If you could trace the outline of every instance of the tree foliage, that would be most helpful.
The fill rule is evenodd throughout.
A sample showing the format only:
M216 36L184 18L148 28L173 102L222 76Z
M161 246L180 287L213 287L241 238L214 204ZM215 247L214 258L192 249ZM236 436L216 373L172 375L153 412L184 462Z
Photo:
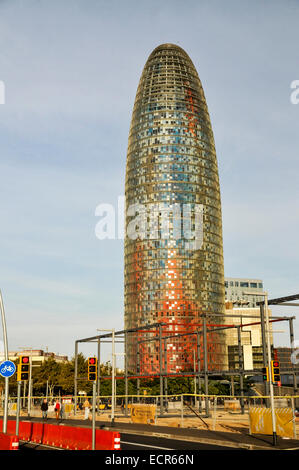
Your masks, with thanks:
M45 396L48 382L48 395L51 396L74 394L74 386L75 359L64 363L56 362L54 358L49 358L38 367L32 367L33 394L36 396ZM167 379L167 383L168 395L194 393L194 377L172 377ZM87 371L88 367L87 360L81 352L77 357L78 363L78 392L83 391L90 395L92 394L92 382L87 381ZM160 395L160 378L149 378L147 379L140 379L140 394L153 395ZM111 372L106 365L101 364L101 368L100 395L111 395L112 391L110 376ZM209 380L209 395L230 395L230 386L222 380ZM128 383L128 395L137 395L137 379L130 379ZM17 395L17 383L16 374L9 381L10 395ZM125 380L117 380L116 391L117 395L125 395ZM240 395L240 388L239 379L235 377L235 395ZM244 392L248 391L250 387L250 380L245 378L244 381ZM4 378L0 377L0 389L4 387ZM204 393L203 381L202 380L201 390L197 389L197 393Z

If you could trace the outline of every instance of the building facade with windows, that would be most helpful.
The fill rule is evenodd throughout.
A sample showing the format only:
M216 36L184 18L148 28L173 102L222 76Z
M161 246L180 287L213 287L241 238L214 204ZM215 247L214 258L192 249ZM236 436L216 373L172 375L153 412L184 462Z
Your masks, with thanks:
M255 294L254 296L254 292L263 292L263 281L259 279L233 278L225 277L225 302L232 302L235 306L253 308L257 307L257 302L263 301L263 297ZM252 290L253 294L249 294Z
M201 323L201 316L208 313L210 322L220 321L219 317L214 318L213 314L224 314L224 279L221 206L218 168L212 129L204 92L196 70L191 60L184 50L174 44L162 44L150 54L143 70L136 94L130 129L127 155L126 178L125 297L125 328L136 328L142 325L162 322L167 324L163 329L163 370L174 372L189 370L193 361L193 351L196 347L196 337L191 335L176 339L177 334L196 330ZM138 356L139 372L154 372L159 370L161 358L157 335L153 331L128 334L126 351L129 370L136 371ZM215 368L223 368L225 346L223 333L209 333L208 342L209 363ZM176 234L189 222L191 232L196 235L196 214L200 206L202 211L202 246L190 248L190 239ZM135 226L144 227L137 234L128 236L132 227L132 216L138 214L139 219ZM148 223L155 211L155 231L148 230ZM168 231L165 237L165 212L168 218Z
M241 308L237 307L231 302L226 302L225 317L225 323L228 325L233 325L240 326L241 343L243 362L244 360L244 370L263 369L263 359L262 334L261 325L259 324L260 318L260 307L253 308L246 306ZM235 370L239 369L238 328L228 328L225 330L226 344L226 352L228 359L228 368L231 370ZM273 348L273 333L270 334L271 347ZM269 318L271 318L272 313L269 308ZM272 330L272 323L270 323L270 330Z
M274 359L280 362L281 381L283 385L293 385L294 381L294 373L296 377L295 383L299 383L299 349L293 349L289 347L278 347L274 349Z
M58 362L63 363L68 361L68 356L60 355L55 353L37 349L29 349L27 350L25 349L21 351L9 351L9 360L14 361L18 360L20 356L29 356L31 359L33 365L37 366L42 365L46 361L51 358ZM4 361L4 356L3 353L0 357L0 361Z

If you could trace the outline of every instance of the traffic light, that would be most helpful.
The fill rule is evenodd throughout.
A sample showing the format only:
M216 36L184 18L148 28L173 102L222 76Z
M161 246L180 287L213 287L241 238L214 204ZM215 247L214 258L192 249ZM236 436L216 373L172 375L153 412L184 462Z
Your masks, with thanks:
M271 363L271 378L272 382L279 382L281 381L280 376L280 365L279 361L275 360L272 360Z
M20 359L19 363L17 367L17 381L25 381L29 380L30 359L29 357L30 356L21 356Z
M263 370L263 380L268 382L269 380L269 371L268 367L264 367L262 370Z
M91 381L96 381L97 379L97 358L95 357L89 357L88 360L88 380Z

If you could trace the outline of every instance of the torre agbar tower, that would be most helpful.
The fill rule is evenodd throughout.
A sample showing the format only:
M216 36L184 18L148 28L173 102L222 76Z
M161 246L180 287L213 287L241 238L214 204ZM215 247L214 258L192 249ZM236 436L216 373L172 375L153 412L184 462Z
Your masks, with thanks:
M216 323L222 323L221 318L212 314L224 314L224 278L221 203L218 170L212 128L202 85L192 61L183 49L173 44L163 44L156 48L150 55L144 67L137 91L133 111L128 144L126 173L125 298L125 329L136 328L150 324L164 323L161 342L158 337L159 329L145 329L127 334L126 349L128 370L145 374L158 373L163 360L163 371L169 373L193 371L194 361L198 363L197 351L200 351L201 369L203 364L203 335L189 334L195 331L202 331L202 315L207 314L208 331ZM180 231L189 213L190 227L194 228L196 207L202 207L202 243L200 247L190 248L190 238L174 236L175 226L174 207L180 208L181 221ZM223 333L213 331L207 335L208 369L219 370L224 368L225 350ZM156 230L148 230L148 223L154 212L156 224L152 224ZM162 230L165 226L165 213L168 213L168 233ZM181 333L189 335L175 337ZM200 348L196 346L200 337ZM135 228L132 235L132 223Z

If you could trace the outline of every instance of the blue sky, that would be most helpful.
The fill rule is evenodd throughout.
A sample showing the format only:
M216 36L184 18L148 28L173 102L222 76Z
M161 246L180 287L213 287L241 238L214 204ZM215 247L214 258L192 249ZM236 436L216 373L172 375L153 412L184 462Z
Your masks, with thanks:
M2 0L0 4L0 78L6 86L6 104L0 106L0 284L6 309L10 350L20 347L47 348L60 353L73 354L75 339L96 334L96 328L123 328L123 244L120 240L100 241L95 237L95 207L102 202L116 204L118 195L124 194L125 160L130 119L138 82L147 57L156 46L165 42L172 42L184 48L194 62L204 87L213 127L219 165L222 199L225 271L226 276L262 278L271 298L297 293L299 289L298 218L299 209L298 160L299 136L299 106L290 103L291 82L299 78L298 35L299 5L298 1L179 1L51 0ZM276 334L276 344L287 344L287 335ZM274 313L297 313L287 308ZM296 320L296 331L299 338L299 324Z

